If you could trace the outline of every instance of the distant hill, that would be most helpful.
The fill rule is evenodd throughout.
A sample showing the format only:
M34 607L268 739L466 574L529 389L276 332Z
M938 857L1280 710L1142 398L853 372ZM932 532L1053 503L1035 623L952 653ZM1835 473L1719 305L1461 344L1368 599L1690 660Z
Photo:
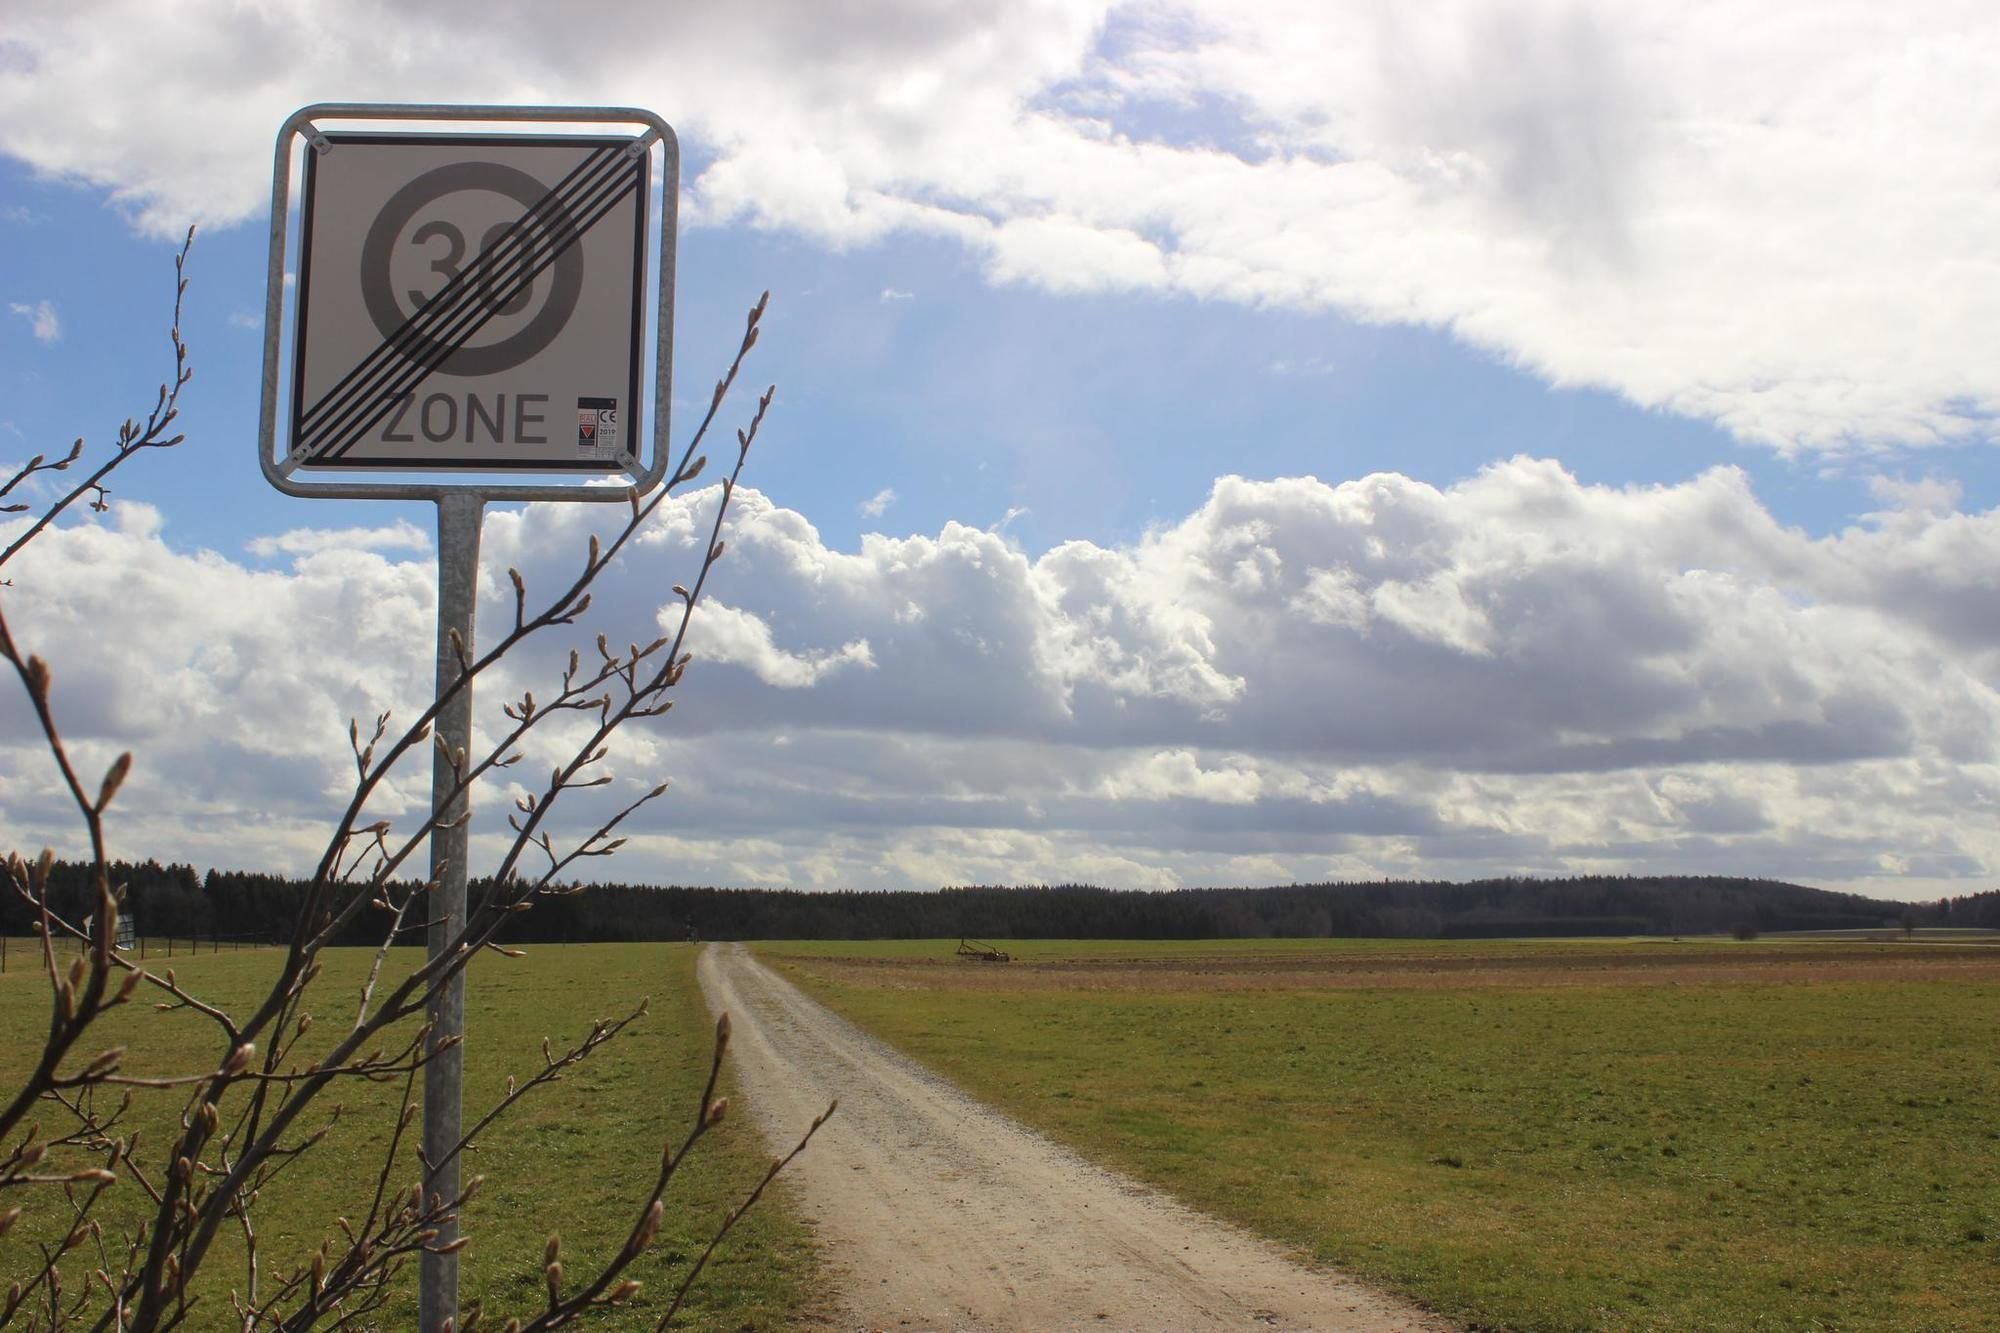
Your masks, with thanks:
M1912 905L1761 879L1670 876L1583 876L1563 878L1512 877L1464 882L1382 881L1148 892L1073 885L1046 887L959 887L928 891L796 891L598 883L581 894L551 898L510 922L506 938L514 942L659 939L1020 938L1438 937L1675 935L1924 926L2000 926L2000 892ZM271 939L288 932L303 883L286 877L144 863L116 867L144 934ZM80 914L89 877L82 865L59 864L52 878L59 902L75 897ZM21 934L31 925L17 896L0 894L0 931ZM356 923L354 943L366 942L379 925L364 915Z

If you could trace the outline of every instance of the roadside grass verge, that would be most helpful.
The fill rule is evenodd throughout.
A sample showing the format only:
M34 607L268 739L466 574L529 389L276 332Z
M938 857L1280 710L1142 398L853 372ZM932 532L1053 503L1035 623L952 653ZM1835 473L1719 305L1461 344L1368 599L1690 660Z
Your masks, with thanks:
M2000 1076L1991 1055L2000 966L1898 980L1750 981L1606 985L1565 974L1562 958L1663 945L1526 944L1548 965L1521 974L1536 984L1460 986L1448 967L1423 986L1328 989L1300 983L1287 960L1307 942L1020 945L1020 953L1065 964L998 992L979 977L1012 965L931 966L953 943L759 946L814 994L955 1082L1091 1157L1131 1171L1198 1207L1299 1247L1317 1260L1376 1279L1476 1326L1527 1329L1646 1328L1988 1329L2000 1304ZM1272 958L1272 987L1216 991L1196 985L1203 959L1253 961L1260 948ZM1093 988L1089 948L1111 968L1157 959L1145 990ZM1394 943L1450 959L1507 952L1507 943ZM831 956L893 959L868 968L814 961Z
M650 1013L585 1063L502 1118L467 1157L464 1174L487 1177L463 1224L473 1240L461 1256L461 1296L485 1299L488 1315L529 1315L543 1305L542 1246L551 1231L560 1232L569 1271L590 1271L622 1243L640 1208L668 1136L677 1144L693 1118L708 1065L713 1031L694 974L695 946L680 944L530 946L522 959L481 958L467 979L465 1103L468 1125L499 1097L509 1073L525 1078L541 1066L544 1035L559 1050L585 1035L593 1019L619 1016L650 995ZM335 1217L365 1214L401 1087L359 1085L341 1089L342 1115L325 1142L281 1176L253 1210L265 1282L337 1233ZM735 1330L784 1328L815 1312L816 1268L809 1235L790 1212L782 1178L723 1244L698 1281L676 1326ZM669 1192L662 1235L628 1274L645 1284L627 1310L589 1322L591 1327L651 1329L722 1217L754 1184L770 1157L741 1105L695 1152ZM161 1014L135 1005L103 1020L102 1044L129 1043L131 1073L178 1073L209 1066L218 1053L212 1025L190 1013ZM280 955L264 950L148 960L227 1008L247 1007L267 984ZM13 971L0 978L0 1070L25 1068L35 1055L46 1019L47 986L35 972ZM350 1016L370 951L328 950L314 1008L328 1045ZM59 1194L23 1192L29 1213L0 1244L0 1278L23 1267L35 1239L58 1225ZM230 1236L208 1263L199 1326L225 1321L230 1288L244 1289L241 1240ZM137 1098L132 1121L157 1148L177 1126L181 1095L155 1092ZM383 1328L415 1325L414 1269L404 1274L402 1299L382 1314ZM407 1189L420 1175L408 1138L391 1186ZM138 1191L121 1181L128 1210L103 1212L106 1223L129 1221ZM421 953L398 950L390 965L412 966ZM301 1046L301 1063L318 1049L310 1039Z

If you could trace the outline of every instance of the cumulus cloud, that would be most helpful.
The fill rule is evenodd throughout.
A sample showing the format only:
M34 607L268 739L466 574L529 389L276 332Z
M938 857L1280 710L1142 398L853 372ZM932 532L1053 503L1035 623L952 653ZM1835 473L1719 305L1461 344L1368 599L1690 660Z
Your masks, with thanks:
M803 689L814 685L827 675L844 667L872 668L875 664L867 640L855 640L831 650L804 654L788 652L778 647L768 623L753 614L714 600L703 607L701 617L702 639L709 657L718 662L747 667L762 684L783 689ZM671 632L680 621L679 607L668 607L659 612L660 629Z
M833 548L802 515L740 489L725 557L686 644L695 657L672 714L614 746L615 792L671 778L673 797L637 817L624 874L713 882L858 886L1081 879L1138 886L1356 877L1659 870L1765 874L1910 896L1979 887L2000 863L2000 839L1985 816L2000 793L2000 594L1981 572L2000 564L2000 512L1962 514L1934 494L1820 539L1779 524L1733 468L1667 486L1589 487L1551 462L1519 457L1443 489L1390 473L1348 481L1224 478L1193 513L1122 546L1073 541L1033 559L998 534L952 522L934 534L866 535L853 550ZM129 505L116 522L52 530L10 569L9 611L25 645L56 663L57 699L71 735L93 752L139 751L120 850L225 863L301 864L345 780L344 721L425 699L433 630L433 569L398 529L272 537L282 570L172 548L155 513ZM719 492L712 488L671 500L571 635L532 645L482 688L483 716L530 687L543 699L573 641L647 639L676 624L669 586L693 572ZM606 513L576 505L496 510L487 520L482 625L510 616L509 565L540 590L568 580ZM0 727L0 820L23 836L57 836L60 802L18 709ZM421 773L384 804L405 813L424 795ZM498 829L496 792L479 832L489 855Z
M915 234L961 245L995 280L1068 293L1130 292L1344 312L1363 321L1436 326L1561 385L1598 385L1787 452L1847 452L1990 436L2000 372L1984 347L2000 283L1999 15L1947 4L1817 4L1640 6L1601 0L1404 7L1294 0L1009 0L982 6L789 0L679 5L668 27L633 0L596 7L593 22L552 28L528 0L245 9L216 0L171 7L138 0L25 0L10 13L8 59L0 65L0 148L41 170L98 184L154 231L257 216L265 198L269 134L291 110L331 85L384 101L596 101L658 106L699 150L684 218L789 230L839 248Z
M62 332L59 316L52 302L45 299L32 304L17 302L10 303L9 308L12 313L27 320L36 340L45 344L53 344L61 340Z
M892 488L885 487L857 506L858 512L867 517L880 518L898 498L896 491Z
M425 700L430 672L418 647L431 637L434 576L429 569L335 543L299 556L287 570L253 570L210 551L178 552L166 542L158 515L142 504L114 504L113 523L66 524L43 535L10 564L9 617L20 640L52 663L54 700L65 734L92 765L129 748L139 755L116 829L118 855L198 855L207 864L310 863L304 842L348 780L352 761L341 756L347 720L390 709L411 717ZM24 709L0 710L0 806L12 835L67 848L73 838ZM425 799L426 779L412 774L413 787L392 786L383 799L385 813Z
M253 556L268 558L282 554L307 555L330 550L366 551L405 550L427 551L432 544L428 533L405 519L387 527L368 529L294 529L278 535L255 538L246 544L246 550Z

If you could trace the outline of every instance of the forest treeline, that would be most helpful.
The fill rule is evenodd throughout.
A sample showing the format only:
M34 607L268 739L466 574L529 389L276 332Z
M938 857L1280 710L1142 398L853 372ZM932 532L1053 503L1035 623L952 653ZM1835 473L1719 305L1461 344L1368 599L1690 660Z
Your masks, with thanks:
M1468 882L1385 881L1151 892L1068 885L1045 887L960 887L926 891L808 891L598 884L547 899L509 923L506 939L514 943L699 939L992 938L1473 937L1698 934L1914 926L2000 927L2000 891L1911 905L1767 880L1722 877L1580 876L1563 878L1512 877ZM288 937L306 882L280 875L211 870L149 861L112 867L140 933L150 936L273 941ZM91 900L87 865L58 862L51 876L56 909L80 916ZM0 891L0 932L25 935L33 925L19 895ZM364 909L342 943L379 941L384 921ZM470 890L475 899L491 886L476 880Z

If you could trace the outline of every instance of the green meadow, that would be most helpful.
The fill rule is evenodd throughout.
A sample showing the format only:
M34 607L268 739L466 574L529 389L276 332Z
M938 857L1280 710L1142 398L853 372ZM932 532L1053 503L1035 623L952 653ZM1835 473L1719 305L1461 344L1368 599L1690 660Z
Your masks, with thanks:
M821 999L965 1088L1081 1151L1329 1264L1371 1277L1476 1327L1522 1329L1990 1329L2000 1323L2000 1082L1992 1036L2000 1013L2000 952L1893 945L1830 948L1810 943L1279 941L1180 943L1003 942L1015 963L952 962L951 941L849 945L792 943L759 948Z
M531 1315L543 1304L542 1247L551 1230L562 1234L567 1269L582 1275L621 1245L644 1203L667 1137L678 1145L696 1111L713 1035L694 976L694 945L531 946L523 959L481 958L468 979L466 1101L468 1124L502 1094L509 1073L525 1077L541 1066L544 1035L560 1050L585 1036L593 1019L619 1016L650 996L650 1013L564 1078L518 1106L481 1138L464 1171L487 1177L464 1222L473 1242L462 1253L461 1294L484 1299L489 1315ZM326 1141L265 1192L253 1212L264 1273L295 1264L336 1230L335 1217L363 1215L400 1098L401 1086L355 1085L339 1090L343 1113ZM809 1237L791 1216L781 1187L741 1223L708 1265L676 1326L759 1330L784 1327L815 1312L816 1273ZM594 1327L651 1329L724 1213L752 1187L770 1158L740 1108L696 1150L671 1188L662 1236L628 1274L645 1284L627 1311L591 1322ZM83 1058L113 1044L129 1044L128 1073L164 1074L211 1068L218 1055L212 1024L190 1013L159 1013L136 1004L108 1017ZM150 967L174 966L181 983L228 1008L249 1007L279 961L276 951L148 958ZM0 984L0 1077L29 1067L47 1022L47 987L14 953ZM316 1031L332 1035L351 1011L370 954L361 950L333 950L315 990ZM21 1224L0 1243L0 1282L29 1267L32 1242L58 1226L59 1195L21 1193L8 1201L30 1207ZM222 1326L230 1289L244 1284L241 1241L218 1246L199 1291L210 1308L196 1326ZM181 1108L177 1094L146 1095L133 1112L143 1140L163 1149ZM415 1275L403 1278L404 1297L381 1318L381 1327L414 1326ZM141 1200L129 1182L120 1182L104 1219L129 1218ZM392 1180L406 1188L419 1174L408 1140ZM409 966L419 955L400 951L390 966ZM87 1276L80 1259L65 1286Z

